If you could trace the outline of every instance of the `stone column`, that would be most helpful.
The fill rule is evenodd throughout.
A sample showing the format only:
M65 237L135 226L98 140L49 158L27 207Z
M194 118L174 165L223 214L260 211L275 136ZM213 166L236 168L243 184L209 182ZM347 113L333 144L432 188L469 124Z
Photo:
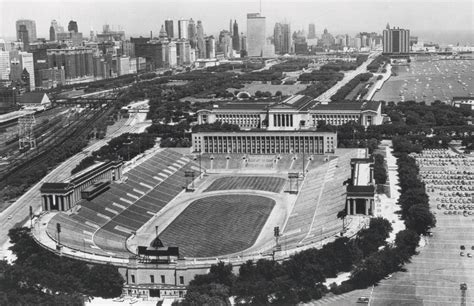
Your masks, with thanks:
M352 199L352 203L353 215L356 215L356 199Z
M350 215L350 203L351 199L346 199L346 209L347 215Z
M370 199L365 199L365 215L369 215L369 211Z

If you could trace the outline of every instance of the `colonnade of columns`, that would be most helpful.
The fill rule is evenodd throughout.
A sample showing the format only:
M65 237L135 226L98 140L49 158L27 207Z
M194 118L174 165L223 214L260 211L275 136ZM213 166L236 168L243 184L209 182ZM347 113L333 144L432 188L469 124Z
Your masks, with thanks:
M360 207L357 209L363 199L364 210L363 214L368 215L374 215L374 199L369 197L361 197L355 198L351 197L353 198L347 198L346 201L346 209L347 215L356 215L358 210L360 211ZM355 201L358 200L360 201Z

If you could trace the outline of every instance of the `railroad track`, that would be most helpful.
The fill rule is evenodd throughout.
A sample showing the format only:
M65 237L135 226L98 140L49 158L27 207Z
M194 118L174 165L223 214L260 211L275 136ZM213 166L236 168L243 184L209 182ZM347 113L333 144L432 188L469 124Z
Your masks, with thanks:
M67 142L73 142L77 139L87 135L91 130L94 123L107 117L113 109L111 107L107 107L98 112L91 110L84 110L88 113L83 115L79 120L76 120L65 129L60 129L56 135L47 135L41 143L41 146L36 148L33 156L27 156L21 157L12 162L8 168L0 172L0 186L3 186L7 184L8 178L20 172L27 172L41 164L46 164L50 157L50 154L53 153L56 148L63 146Z

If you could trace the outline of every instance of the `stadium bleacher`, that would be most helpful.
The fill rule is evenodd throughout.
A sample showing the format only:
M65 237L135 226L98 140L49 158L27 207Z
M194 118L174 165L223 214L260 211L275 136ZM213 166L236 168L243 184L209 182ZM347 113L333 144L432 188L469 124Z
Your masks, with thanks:
M228 177L222 177L215 180L204 192L214 191L221 190L226 190L245 189L266 191L278 193L282 190L285 184L286 179L278 177L264 176L230 176Z
M336 152L337 158L333 159L318 167L309 171L306 176L304 184L301 188L294 206L283 232L281 242L288 249L309 243L318 241L330 236L334 235L342 230L342 221L337 218L337 213L345 207L345 187L342 183L350 177L350 158L359 157L363 150L357 149L347 149Z
M61 242L73 248L97 254L121 257L127 257L131 255L127 250L125 244L127 238L145 223L182 191L187 182L184 176L185 171L199 171L198 167L188 158L174 151L168 150L163 150L127 172L122 183L113 183L108 191L89 201L80 201L78 209L74 209L74 213L58 213L51 221L47 228L48 234L56 240L56 223L60 223L64 227L61 236Z

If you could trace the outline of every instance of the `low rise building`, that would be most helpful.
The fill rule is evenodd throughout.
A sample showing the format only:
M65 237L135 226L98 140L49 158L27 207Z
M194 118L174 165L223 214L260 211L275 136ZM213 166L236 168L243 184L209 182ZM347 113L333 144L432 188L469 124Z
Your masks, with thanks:
M286 131L310 129L314 129L323 121L327 124L338 126L353 121L366 127L373 125L380 125L383 121L383 117L381 111L381 103L374 101L342 103L334 103L323 104L314 100L310 97L301 95L294 95L281 102L255 102L251 103L247 102L231 102L220 105L215 105L212 109L198 110L198 124L204 124L208 123L211 124L217 121L238 125L242 129L246 130L258 128L274 131Z

